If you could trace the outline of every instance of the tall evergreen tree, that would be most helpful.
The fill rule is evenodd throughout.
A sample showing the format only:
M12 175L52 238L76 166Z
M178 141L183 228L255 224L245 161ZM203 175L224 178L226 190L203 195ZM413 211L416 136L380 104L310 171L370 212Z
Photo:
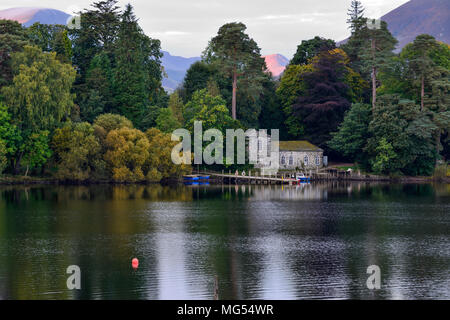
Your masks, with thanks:
M379 27L370 28L366 26L365 28L366 40L362 46L360 56L361 56L362 64L361 68L366 74L370 73L372 88L372 106L375 108L377 96L376 91L378 85L377 80L377 75L381 68L388 68L390 63L394 55L393 51L398 42L392 35L387 28L387 24L385 21L381 21Z
M437 67L433 60L431 55L433 51L437 50L439 45L435 39L435 38L429 35L424 34L416 37L416 39L406 48L405 52L409 52L406 57L409 61L409 69L411 72L410 74L418 80L420 84L420 93L421 109L424 110L425 87L425 83L428 79L427 75L432 75L433 68Z
M83 83L92 58L97 54L103 51L107 53L112 63L114 64L114 54L115 42L118 36L120 21L120 12L117 4L117 0L106 0L92 3L92 9L81 12L81 29L72 29L69 36L73 39L74 55L73 63L77 66L80 76L77 83Z
M364 13L365 10L360 1L356 0L352 0L351 5L351 6L348 10L348 16L347 23L349 24L349 28L351 31L352 35L357 34L360 32L364 25L365 24Z
M260 50L256 42L245 33L246 27L243 23L229 23L220 27L217 35L210 41L208 46L203 55L204 60L217 66L217 69L231 80L232 88L232 95L231 110L233 119L237 119L237 95L238 85L252 97L256 97L261 88L264 75L263 72L266 68L264 59L261 57Z
M367 18L364 17L364 13L365 9L359 1L352 0L351 6L348 10L348 18L347 20L348 26L351 31L351 35L349 39L341 47L346 53L350 60L350 65L352 69L356 72L361 74L367 81L370 75L365 75L362 69L362 65L361 54L363 48L366 44L367 36L367 28L366 26Z
M135 126L139 127L147 106L150 104L152 96L157 94L156 91L161 87L161 66L160 68L162 54L160 50L160 42L149 38L143 33L133 12L132 6L128 4L121 18L121 22L115 52L116 66L114 74L115 101L119 112L131 120Z

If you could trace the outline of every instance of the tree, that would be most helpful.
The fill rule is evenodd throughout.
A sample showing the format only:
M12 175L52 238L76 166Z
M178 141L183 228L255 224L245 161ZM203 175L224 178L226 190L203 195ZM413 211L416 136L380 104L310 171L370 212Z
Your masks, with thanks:
M359 33L365 24L364 13L365 10L361 2L356 0L352 0L351 5L351 6L348 10L348 14L347 12L348 17L347 22L351 31L352 35L355 34Z
M130 128L130 129L134 128L132 122L126 118L120 115L114 114L102 114L96 118L93 124L94 131L96 136L100 139L101 145L105 145L105 140L109 132L113 130L117 130L123 128Z
M191 172L191 166L183 164L179 165L173 164L171 155L173 147L179 142L171 141L171 134L166 134L155 128L148 129L145 134L150 144L149 147L149 156L144 166L144 171L147 172L146 177L148 181L160 181L167 178L176 178L188 173Z
M25 45L29 44L25 29L18 22L10 20L0 20L0 90L2 86L10 84L13 78L13 74L11 66L11 57L12 53L17 52L22 50Z
M107 150L104 158L111 172L111 176L115 181L122 182L137 182L146 180L145 174L143 168L150 154L150 144L145 134L137 129L125 128L113 130L109 132L106 138L106 142Z
M280 139L284 140L288 139L288 136L285 123L286 117L282 106L279 98L276 92L276 86L277 84L268 74L266 79L263 83L263 89L261 93L260 100L262 108L259 118L259 122L260 128L265 129L280 129Z
M168 108L169 108L173 116L178 122L178 123L182 124L184 120L183 117L183 111L184 107L183 102L178 93L176 91L170 96L169 103Z
M75 78L75 71L71 65L61 63L56 58L56 53L43 53L42 50L36 47L27 45L22 52L13 53L12 64L14 75L13 84L3 88L2 92L5 98L5 101L8 106L15 124L23 131L29 131L36 132L40 130L50 130L59 125L62 119L69 114L73 104L73 95L70 91Z
M0 176L6 168L7 166L7 158L6 143L4 140L0 139Z
M391 165L395 160L399 156L395 152L393 147L392 147L391 143L387 142L386 138L383 137L379 140L378 145L375 149L376 155L375 159L372 160L372 167L373 171L377 174L383 174L390 173L392 169Z
M159 114L156 120L156 128L165 133L171 133L176 129L180 128L181 124L174 116L171 109L167 108L163 108L159 110Z
M29 143L34 139L43 146L48 138L48 132L58 126L64 118L69 117L73 104L73 95L70 90L75 79L75 71L71 65L65 64L56 59L56 53L43 53L41 49L26 45L22 52L15 52L12 57L13 83L9 86L3 87L2 91L14 124L19 129L23 143ZM24 155L29 168L40 165L40 160L47 155L46 151L35 150L30 146L18 149L14 159L15 166L14 170L16 174L19 170L21 160ZM33 156L27 154L27 152L35 152Z
M34 132L30 134L21 146L20 149L23 155L23 161L26 167L25 176L27 176L30 169L37 168L43 166L51 156L52 152L49 146L49 131L45 130L44 131Z
M76 124L68 123L62 128L56 129L55 133L52 140L52 147L57 165L57 171L55 175L59 180L85 181L95 177L100 178L103 172L104 164L101 158L101 146L99 140L94 134L94 127L90 124L85 122Z
M322 38L322 37L317 36L312 39L308 40L303 40L297 48L297 50L294 56L290 62L290 65L301 65L308 64L310 59L312 58L322 51L326 51L331 50L336 48L336 44L334 40Z
M288 131L290 137L294 139L299 138L304 132L304 127L300 120L294 113L292 106L296 101L299 96L307 94L307 85L304 76L313 71L313 67L310 63L305 65L289 65L283 74L282 78L280 79L280 83L276 91L277 96L280 102L286 118L286 124Z
M73 40L73 59L74 63L77 67L80 76L78 80L77 84L84 84L86 73L90 65L91 59L101 52L105 52L114 64L114 48L118 35L120 20L120 13L117 4L117 0L107 0L92 3L92 10L84 10L80 15L81 28L77 28L70 30L70 36Z
M0 102L0 141L2 141L2 148L1 152L4 159L8 160L12 160L22 143L22 138L19 130L16 125L12 124L12 120L10 115L6 106ZM14 167L14 163L11 163L12 167ZM4 166L3 170L6 168Z
M450 147L448 144L448 123L450 123L450 99L448 92L450 89L450 48L446 45L437 42L431 36L425 35L419 35L415 41L404 47L399 56L393 59L394 68L390 69L386 69L379 75L383 85L378 90L378 94L396 94L406 99L420 101L421 109L426 117L430 118L436 127L434 134L436 151L446 156Z
M382 166L384 173L400 173L410 175L432 175L437 155L433 137L436 127L430 119L420 110L420 106L409 100L402 100L396 95L381 96L373 112L373 116L369 126L369 132L370 136L365 149L371 159L371 169L378 172ZM382 165L385 161L378 165L375 164L387 154L395 154L395 157L389 157L389 166ZM384 138L386 142L381 148L380 145ZM377 158L381 152L381 158Z
M340 125L338 131L332 134L332 138L328 144L333 150L335 150L351 161L357 162L364 165L367 161L367 155L363 150L366 145L368 138L370 137L368 128L371 120L371 105L356 103L351 106L350 110L346 112L343 122Z
M263 72L266 68L264 59L261 57L260 50L255 41L245 33L246 27L243 23L229 23L222 26L219 30L217 35L210 41L208 46L203 55L203 59L210 63L213 63L223 74L232 79L232 118L237 120L236 99L239 78L242 85L252 96L260 90L261 86L260 80L262 80Z
M436 67L436 66L431 56L432 52L437 50L439 46L435 38L429 35L424 34L416 37L417 38L402 51L403 55L409 62L409 70L411 71L411 75L416 78L420 81L420 93L421 109L424 110L425 88L425 83L427 76L432 73L432 69Z
M328 150L328 146L326 143L331 137L330 133L336 131L338 126L342 122L345 112L350 108L349 95L349 86L344 82L347 72L343 57L338 53L334 53L327 51L323 51L313 63L313 71L305 74L304 78L307 88L306 94L298 97L292 108L294 115L300 120L304 127L304 136L310 141Z
M208 64L203 61L197 61L190 66L186 73L185 77L183 81L183 86L185 93L184 102L191 100L192 96L195 91L203 89L207 87L208 81L216 75L216 71L212 66Z
M193 132L194 121L203 121L203 130L213 129L217 129L223 133L225 133L226 129L231 129L240 127L239 122L230 117L228 108L226 108L224 99L219 96L212 97L205 88L194 93L191 101L188 102L185 107L184 117L185 121L185 127L192 132Z
M389 63L392 61L393 55L393 51L398 41L392 36L387 27L387 23L383 21L380 22L380 27L373 27L371 28L365 27L365 32L367 41L362 45L360 54L361 56L362 64L361 68L366 74L370 70L372 85L372 107L375 108L377 96L376 91L378 85L377 82L377 74L381 69L389 67Z
M118 110L123 115L130 119L135 125L139 127L145 110L150 103L152 97L156 98L157 91L160 87L162 78L161 73L161 60L162 54L160 50L160 44L159 40L153 40L146 36L141 29L135 16L131 5L127 5L125 10L121 17L115 54L116 64L114 82L115 80L115 98Z
M114 108L113 81L113 72L111 62L107 54L105 53L98 53L92 60L86 76L86 80L85 89L79 91L79 98L78 100L80 104L81 118L86 121L92 122L99 114L113 112Z
M31 26L26 29L26 31L31 43L39 47L45 52L57 52L56 58L64 63L71 63L72 59L72 44L70 39L69 39L67 27L62 25L53 25L41 24L37 22Z

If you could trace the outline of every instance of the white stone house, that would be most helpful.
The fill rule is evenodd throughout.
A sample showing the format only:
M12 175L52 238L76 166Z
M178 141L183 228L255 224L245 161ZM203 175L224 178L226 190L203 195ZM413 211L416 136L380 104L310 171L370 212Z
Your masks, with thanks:
M323 150L307 141L280 141L279 144L279 166L280 170L309 170L313 169L322 168L324 163L323 160Z
M324 167L324 159L323 150L307 141L279 141L279 154L278 158L279 164L279 170L311 170ZM263 169L271 166L270 158L261 156L261 143L258 143L258 162L254 167ZM267 153L271 155L270 146ZM270 137L269 139L269 146L270 144Z

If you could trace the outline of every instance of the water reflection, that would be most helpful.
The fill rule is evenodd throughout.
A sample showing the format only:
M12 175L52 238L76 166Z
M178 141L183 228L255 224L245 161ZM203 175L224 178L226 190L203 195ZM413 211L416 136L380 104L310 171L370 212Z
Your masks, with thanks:
M218 276L220 299L291 299L314 298L322 299L433 298L450 298L450 240L450 185L407 185L326 183L295 186L273 186L251 185L187 186L136 185L128 186L15 186L0 188L0 299L213 299L214 277ZM66 286L66 267L75 264L82 269L82 291L69 291ZM367 267L373 264L379 265L382 271L382 289L377 292L366 289ZM131 267L132 257L139 257L140 267L134 272Z

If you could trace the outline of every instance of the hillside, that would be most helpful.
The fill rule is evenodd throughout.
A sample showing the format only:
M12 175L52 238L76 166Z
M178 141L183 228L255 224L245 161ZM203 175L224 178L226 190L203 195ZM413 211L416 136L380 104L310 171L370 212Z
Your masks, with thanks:
M32 25L37 22L44 24L60 24L65 25L70 15L64 12L58 10L47 8L25 7L21 7L19 8L12 8L4 10L0 10L0 19L15 20L27 27Z
M267 55L262 57L265 58L266 65L268 69L272 74L274 78L278 78L284 71L286 67L289 63L289 59L280 54L273 54L271 55Z
M172 91L178 87L182 82L186 73L186 72L193 63L200 60L200 57L195 57L187 58L179 56L172 56L168 51L163 51L164 55L162 59L162 64L166 73L168 77L163 79L163 86L167 91Z
M399 48L403 47L410 42L414 40L416 36L424 33L432 35L438 40L443 42L450 43L450 0L412 0L386 14L381 19L387 22L389 29L399 42Z

